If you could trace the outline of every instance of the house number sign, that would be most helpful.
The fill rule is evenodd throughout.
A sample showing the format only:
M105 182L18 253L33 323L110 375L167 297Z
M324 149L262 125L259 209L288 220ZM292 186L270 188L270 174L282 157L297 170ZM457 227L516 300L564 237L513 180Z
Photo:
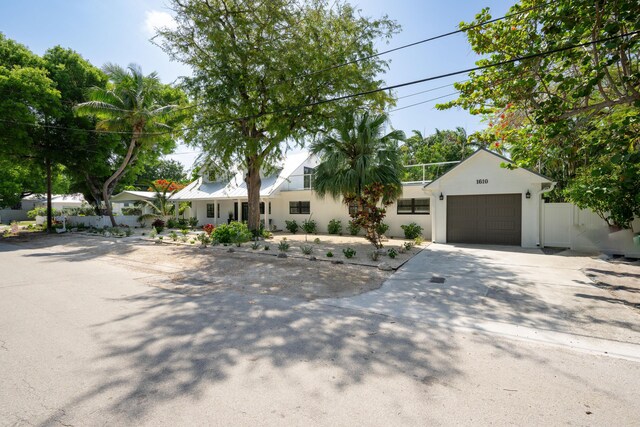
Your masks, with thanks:
M477 179L476 182L476 184L488 184L488 179Z

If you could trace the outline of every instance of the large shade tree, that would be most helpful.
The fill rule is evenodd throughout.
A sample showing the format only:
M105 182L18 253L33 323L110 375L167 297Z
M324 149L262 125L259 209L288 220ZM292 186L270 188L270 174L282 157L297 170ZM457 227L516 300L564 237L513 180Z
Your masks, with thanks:
M372 55L376 53L375 43L378 39L388 37L397 30L396 24L387 18L371 19L363 17L350 5L341 1L313 0L208 0L173 0L171 4L176 16L176 30L161 29L157 41L171 57L192 66L194 76L185 80L185 85L198 106L190 136L203 149L207 162L223 169L239 164L246 172L245 179L248 188L249 228L255 231L259 226L259 193L261 185L260 170L281 158L288 145L326 128L328 121L342 109L366 106L382 109L390 99L388 94L381 92L335 102L324 102L331 98L374 90L382 86L378 76L386 69L386 61ZM351 62L348 66L332 67L345 62Z
M484 57L477 64L483 66L501 63L470 74L470 80L456 85L462 96L440 108L460 106L475 114L485 115L489 122L487 129L477 136L493 147L506 148L519 165L535 168L558 182L555 200L567 198L581 207L594 209L608 224L629 227L634 216L640 216L640 107L640 24L637 0L560 0L553 2L538 0L522 0L510 9L510 18L467 30L467 36L474 51ZM481 23L490 19L489 9L483 9L473 22L460 24L466 26ZM515 62L505 62L525 55L531 57Z
M90 101L81 103L76 106L77 113L98 117L97 129L119 134L121 143L126 149L122 155L111 158L110 173L100 185L102 199L113 226L117 225L112 210L110 198L118 183L138 162L139 158L158 152L166 152L176 145L170 132L183 118L184 107L179 106L185 102L183 92L161 83L155 72L145 76L139 66L132 64L126 69L114 64L106 64L103 69L109 79L109 83L105 88L95 87L89 92Z

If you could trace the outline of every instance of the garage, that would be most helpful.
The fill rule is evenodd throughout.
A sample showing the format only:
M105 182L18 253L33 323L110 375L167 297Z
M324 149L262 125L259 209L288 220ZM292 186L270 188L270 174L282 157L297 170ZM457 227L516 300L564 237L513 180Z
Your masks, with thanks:
M468 243L506 245L521 245L522 215L522 194L483 194L481 195L463 195L447 197L447 243Z

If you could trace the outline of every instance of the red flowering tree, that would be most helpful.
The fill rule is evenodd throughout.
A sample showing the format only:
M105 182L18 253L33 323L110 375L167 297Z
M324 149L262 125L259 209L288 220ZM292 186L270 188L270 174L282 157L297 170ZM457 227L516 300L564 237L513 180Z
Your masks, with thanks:
M185 188L185 185L173 181L169 181L164 179L158 179L153 181L151 186L148 189L148 191L165 191L169 193L173 193Z
M358 207L357 212L350 213L354 223L365 229L365 237L378 249L383 247L381 240L380 227L386 215L386 206L392 203L393 195L398 190L392 185L384 185L378 182L364 186L361 195L349 194L344 197L345 204L357 203Z

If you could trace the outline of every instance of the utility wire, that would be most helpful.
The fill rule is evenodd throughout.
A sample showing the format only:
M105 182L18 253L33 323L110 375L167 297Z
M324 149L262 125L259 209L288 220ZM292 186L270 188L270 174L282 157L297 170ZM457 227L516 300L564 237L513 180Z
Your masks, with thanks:
M294 110L308 108L376 93L410 86L453 76L510 64L517 62L535 58L542 57L561 52L606 42L625 37L640 34L640 30L635 31L577 44L564 46L542 52L516 57L511 59L483 65L429 77L384 87L336 97L305 104L273 110L259 114L216 121L207 124L207 126L226 124L238 121L243 121L250 120ZM1 121L17 124L23 124L38 127L54 127L60 129L105 133L115 133L119 134L128 132L117 132L68 128L58 126L37 124L25 122L15 122L0 118ZM203 127L203 125L197 125L175 130L145 133L142 135L151 136L163 135L197 129Z
M433 98L423 101L412 104L398 108L392 109L388 111L390 112L395 112L399 111L416 106L420 105L437 100L451 96L459 94L461 92L456 91L448 94Z

